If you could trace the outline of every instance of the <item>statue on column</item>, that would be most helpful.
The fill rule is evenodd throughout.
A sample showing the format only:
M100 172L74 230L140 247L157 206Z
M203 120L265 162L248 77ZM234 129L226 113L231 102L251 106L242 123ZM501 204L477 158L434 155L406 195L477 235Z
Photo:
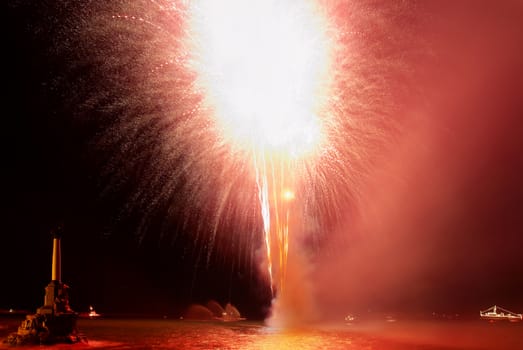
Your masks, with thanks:
M85 336L79 334L76 325L78 314L71 309L69 302L69 287L61 281L61 249L60 245L62 236L63 226L59 225L56 229L52 231L53 243L51 276L51 280L45 289L44 305L36 310L36 314L28 315L19 327L17 332L9 335L5 342L14 345L18 345L30 343L46 344L61 343L68 343L87 342Z

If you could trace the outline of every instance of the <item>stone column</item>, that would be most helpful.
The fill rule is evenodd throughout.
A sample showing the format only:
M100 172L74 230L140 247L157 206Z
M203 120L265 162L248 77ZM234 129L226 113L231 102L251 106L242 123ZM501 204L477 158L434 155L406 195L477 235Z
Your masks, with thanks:
M51 280L54 281L61 282L61 261L60 240L60 236L55 233L53 236L53 244L52 265L52 273Z

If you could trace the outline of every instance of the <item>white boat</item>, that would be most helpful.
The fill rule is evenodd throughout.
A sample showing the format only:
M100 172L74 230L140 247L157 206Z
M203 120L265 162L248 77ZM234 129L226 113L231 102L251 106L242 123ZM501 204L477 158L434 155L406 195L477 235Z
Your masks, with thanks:
M80 313L80 315L79 316L83 318L88 318L93 319L100 318L101 316L101 314L97 313L94 308L93 306L89 306L89 311L87 312Z
M519 313L515 313L495 305L483 311L480 311L480 317L487 320L491 321L506 320L513 322L518 322L523 320L523 315Z

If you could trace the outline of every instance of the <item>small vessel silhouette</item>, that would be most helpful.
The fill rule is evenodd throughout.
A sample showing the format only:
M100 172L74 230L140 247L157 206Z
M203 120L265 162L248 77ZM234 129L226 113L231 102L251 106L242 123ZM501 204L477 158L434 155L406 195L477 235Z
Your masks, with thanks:
M483 311L480 311L480 317L487 320L491 321L495 321L506 320L513 322L518 322L523 319L523 315L519 313L515 313L508 310L502 308L496 305L495 305Z

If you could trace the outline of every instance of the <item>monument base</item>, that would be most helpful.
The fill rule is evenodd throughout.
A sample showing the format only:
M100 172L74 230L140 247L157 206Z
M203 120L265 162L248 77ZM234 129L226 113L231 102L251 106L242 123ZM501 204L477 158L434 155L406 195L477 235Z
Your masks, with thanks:
M51 282L46 286L45 291L44 305L36 310L35 314L27 315L25 319L18 328L18 332L10 334L4 342L12 345L35 344L74 343L83 342L87 342L87 338L78 333L76 325L78 315L70 308L69 303L68 286L61 282L61 255L60 246L61 226L53 234L53 246L52 265Z
M80 342L87 343L87 338L78 332L76 327L76 323L78 315L75 313L62 313L57 315L51 314L36 313L36 314L27 315L25 319L18 328L17 332L10 334L4 342L11 345L42 344L46 344L67 343L71 344Z

